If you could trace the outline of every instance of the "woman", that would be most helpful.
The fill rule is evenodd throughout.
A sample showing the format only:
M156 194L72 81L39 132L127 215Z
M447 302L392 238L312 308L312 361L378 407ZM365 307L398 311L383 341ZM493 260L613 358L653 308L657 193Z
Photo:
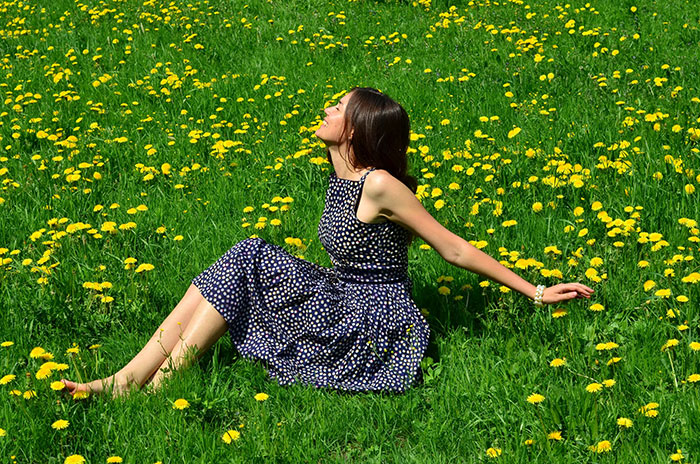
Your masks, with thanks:
M430 328L410 296L412 284L407 275L407 248L413 235L420 236L451 264L469 270L500 283L534 300L537 305L556 303L575 298L590 298L593 290L579 283L560 284L547 288L531 284L438 223L415 197L416 182L406 172L410 128L408 116L400 105L375 89L355 88L334 106L325 109L326 116L315 135L325 142L335 172L330 175L323 213L318 228L319 238L331 258L334 268L325 268L290 255L283 249L257 238L240 241L192 282L185 295L138 355L113 376L83 384L64 380L70 394L85 391L99 392L110 388L116 395L133 386L159 386L170 371L188 365L228 331L236 348L245 357L264 360L270 377L284 385L297 382L349 391L385 390L403 392L416 381Z

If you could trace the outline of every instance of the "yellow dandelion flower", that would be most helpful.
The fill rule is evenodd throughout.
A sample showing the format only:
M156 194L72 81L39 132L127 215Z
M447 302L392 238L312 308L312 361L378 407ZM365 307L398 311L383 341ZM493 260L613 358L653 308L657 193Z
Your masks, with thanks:
M549 365L552 367L560 367L566 365L566 359L564 358L556 358L552 360Z
M655 292L655 296L657 296L661 298L669 298L671 294L671 290L669 289L660 289Z
M628 418L622 417L621 417L617 419L617 425L623 428L631 428L633 425L633 421Z
M671 460L675 462L679 462L684 459L684 457L680 449L678 449L676 453L672 454L670 457Z
M36 391L32 390L26 390L22 395L24 399L28 400L37 396Z
M255 400L260 401L264 401L268 399L269 397L270 396L265 393L259 393L254 396Z
M603 440L594 445L594 451L598 453L608 452L612 449L610 441L606 440Z
M524 441L524 445L529 446L530 446L534 444L534 440L532 439L527 439Z
M1 343L0 342L0 347L9 347L15 344L11 341L5 341Z
M58 420L54 422L53 422L51 426L53 429L57 430L61 430L67 428L69 425L69 421L65 420Z
M186 399L181 398L176 400L175 400L172 406L173 410L174 409L182 410L187 408L191 405L190 404Z
M14 380L17 377L13 374L9 374L4 376L0 379L0 385L5 385Z
M59 381L55 381L50 384L50 388L55 391L57 391L61 390L65 388L65 384L63 382Z
M552 317L555 318L560 318L565 316L569 313L568 312L566 309L562 308L557 308L559 309L555 309L552 313Z
M617 382L613 379L607 379L602 381L603 385L607 388L610 388L614 386L616 383Z
M691 342L689 345L692 350L695 351L700 351L700 342Z
M143 263L139 265L135 271L136 273L140 273L145 271L149 271L154 269L154 265L147 263Z
M88 392L84 391L79 391L72 395L74 400L79 400L88 398L90 395Z
M36 359L42 357L46 352L43 348L39 347L36 347L31 350L30 355L31 358Z
M647 410L649 411L645 411L644 414L646 417L655 418L658 416L658 411L656 410Z
M502 453L502 450L498 448L496 448L490 447L492 448L488 448L486 451L487 456L491 458L495 458L499 457Z
M64 460L64 464L84 464L86 461L84 457L80 455L75 454L69 456Z
M229 430L223 434L222 439L226 444L230 444L233 441L235 441L239 439L241 435L239 431L235 430Z
M688 378L688 382L695 383L699 381L700 381L700 374L694 373L696 374L691 374Z
M122 463L123 461L123 459L119 456L111 456L107 458L106 462L109 463Z
M586 386L586 391L590 393L594 393L598 392L602 389L603 385L599 383L595 382L593 382Z
M532 404L538 404L544 401L545 397L541 394L533 393L527 397L527 401Z
M0 437L2 437L6 436L7 433L6 432L4 429L0 428Z
M548 439L551 440L561 441L562 439L561 431L552 431L554 432L550 432L547 436Z
M591 311L600 312L604 310L605 309L603 305L598 303L591 305L589 308Z
M675 339L668 339L665 343L661 348L661 351L664 351L670 348L672 348L678 345L679 344L679 340Z

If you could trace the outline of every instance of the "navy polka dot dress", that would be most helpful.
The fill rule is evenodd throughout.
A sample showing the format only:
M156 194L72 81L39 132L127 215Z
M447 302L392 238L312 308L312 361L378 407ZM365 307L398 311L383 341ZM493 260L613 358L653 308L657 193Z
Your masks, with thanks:
M282 385L299 383L350 391L385 391L403 392L417 381L420 375L420 363L429 338L429 326L411 298L412 283L407 274L407 249L410 236L407 230L390 221L374 224L361 222L356 216L356 210L365 180L372 168L358 181L343 179L331 173L325 200L325 206L318 228L319 239L331 258L334 267L327 268L293 256L282 248L258 238L242 240L191 282L227 321L232 342L243 357L263 360L268 368L268 375Z

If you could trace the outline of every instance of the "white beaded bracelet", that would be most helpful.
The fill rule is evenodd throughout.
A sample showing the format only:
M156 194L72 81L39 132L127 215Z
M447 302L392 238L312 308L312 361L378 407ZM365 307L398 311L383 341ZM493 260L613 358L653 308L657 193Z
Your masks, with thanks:
M542 300L545 287L544 285L538 285L536 289L536 290L534 298L534 305L539 307L543 306L543 304Z

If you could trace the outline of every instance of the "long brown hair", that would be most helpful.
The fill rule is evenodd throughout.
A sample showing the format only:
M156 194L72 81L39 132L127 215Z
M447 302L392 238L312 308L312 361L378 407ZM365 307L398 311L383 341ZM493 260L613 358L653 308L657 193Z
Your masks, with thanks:
M417 183L415 178L407 173L407 151L410 139L410 122L407 114L403 107L388 96L372 88L352 88L352 94L345 111L345 125L343 134L352 134L348 144L348 150L352 149L353 155L351 162L354 169L359 169L371 166L388 171L393 176L405 184L412 192L416 193ZM331 162L330 153L328 153L329 162Z

